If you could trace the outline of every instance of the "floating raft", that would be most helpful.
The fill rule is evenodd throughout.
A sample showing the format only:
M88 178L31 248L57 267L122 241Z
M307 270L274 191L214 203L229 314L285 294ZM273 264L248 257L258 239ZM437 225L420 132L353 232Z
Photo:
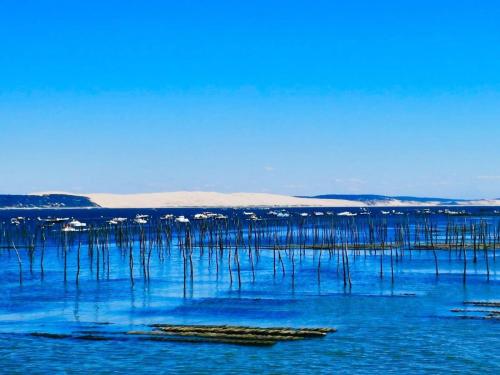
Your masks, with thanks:
M97 330L99 331L77 331L70 334L36 332L29 334L32 336L53 339L69 339L98 341L111 340L120 341L134 338L145 341L177 342L192 343L216 343L252 346L271 346L280 341L292 341L317 338L321 338L332 332L337 332L332 328L300 328L276 327L266 328L242 326L214 325L186 325L154 324L149 326L151 330L139 330L123 332Z
M466 315L458 315L459 318L466 319L493 320L497 321L500 320L500 301L466 301L462 303L467 306L472 306L472 308L455 308L450 310L451 312L456 313L461 313Z
M500 309L500 301L465 301L464 304L467 305L479 306L486 307L499 307Z
M276 327L266 328L242 326L214 325L183 325L161 324L152 324L152 331L130 331L126 334L146 336L158 341L167 341L172 338L187 338L193 340L198 340L204 342L215 342L236 344L243 345L250 345L267 346L276 344L279 341L292 341L313 338L321 338L336 330L332 328L302 328L298 329L286 327Z

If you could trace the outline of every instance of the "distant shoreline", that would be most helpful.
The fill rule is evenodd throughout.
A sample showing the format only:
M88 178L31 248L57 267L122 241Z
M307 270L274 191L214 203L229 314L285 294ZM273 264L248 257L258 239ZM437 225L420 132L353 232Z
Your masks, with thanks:
M121 209L131 208L135 209L188 208L198 208L202 209L217 208L344 208L355 208L438 207L493 207L500 206L500 199L460 200L433 198L425 198L403 197L399 198L382 196L378 199L367 199L368 195L351 195L352 199L301 197L262 193L231 193L178 191L174 192L133 194L108 194L104 193L86 194L77 194L57 192L53 192L19 195L0 195L0 209L5 210L24 209L90 209L94 208Z
M176 209L198 209L203 210L218 209L232 209L236 210L240 209L298 209L302 208L307 209L351 209L360 208L362 207L342 206L259 206L230 206L223 207L219 206L164 206L162 207L0 207L0 211L23 211L36 210L40 211L47 210L61 211L80 210L153 210ZM424 205L414 206L410 205L406 206L364 206L369 209L399 208L403 209L418 208L498 208L500 205L474 205Z

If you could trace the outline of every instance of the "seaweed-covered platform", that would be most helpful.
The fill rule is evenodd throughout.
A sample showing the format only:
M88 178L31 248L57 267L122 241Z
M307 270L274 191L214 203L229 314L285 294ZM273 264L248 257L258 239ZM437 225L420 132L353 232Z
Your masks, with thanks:
M36 332L30 334L31 336L55 339L99 340L123 340L136 338L142 340L152 341L206 343L214 343L256 346L271 346L280 341L292 341L317 338L321 338L337 330L333 328L302 328L274 327L268 328L241 326L215 325L187 325L151 324L149 330L136 330L123 332L109 331L78 331L71 334L63 334Z
M451 309L451 312L461 314L456 316L463 319L483 319L500 320L500 301L464 301L463 303L467 308L457 308Z

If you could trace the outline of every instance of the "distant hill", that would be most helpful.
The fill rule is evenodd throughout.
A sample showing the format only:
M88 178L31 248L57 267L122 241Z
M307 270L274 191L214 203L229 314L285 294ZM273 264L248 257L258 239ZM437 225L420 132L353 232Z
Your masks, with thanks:
M391 196L368 194L361 195L351 194L324 194L326 195L307 196L303 196L300 198L328 199L338 199L362 202L367 204L371 204L375 203L380 204L386 202L398 201L402 203L407 202L429 203L431 202L440 204L445 205L453 205L460 204L460 202L466 202L466 200L460 199L441 198L429 197L398 196Z
M91 201L88 197L63 194L44 194L42 195L0 195L0 208L79 208L100 207Z

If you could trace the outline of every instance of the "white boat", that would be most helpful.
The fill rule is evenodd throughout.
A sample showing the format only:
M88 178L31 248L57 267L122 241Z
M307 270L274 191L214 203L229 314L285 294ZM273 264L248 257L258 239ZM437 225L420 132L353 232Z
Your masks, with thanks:
M324 216L324 213L320 211L317 211L312 214L315 216Z
M113 225L117 225L122 223L128 220L126 219L128 218L119 217L115 217L108 221L109 224Z
M75 219L74 219L68 223L68 225L75 228L80 228L85 227L88 225L85 223L83 223Z
M203 213L198 213L200 214L195 214L194 217L195 220L205 220L209 217L207 215Z
M143 219L145 218L136 217L134 220L135 223L140 224L147 224L147 220Z
M381 214L386 215L390 214L390 211L383 211L382 209Z
M220 220L224 220L228 219L228 216L221 214L217 214L215 217L215 219Z
M301 215L299 216L304 217L308 217L309 215L309 214L304 212L299 214Z
M345 216L350 217L357 216L357 214L356 213L352 213L349 211L343 211L345 212L341 212L336 215L339 216Z
M244 210L243 215L248 216L252 216L256 214L252 212L248 212L245 211Z
M188 223L190 222L189 219L182 215L178 217L175 220L175 222L182 223Z
M171 220L175 217L174 216L173 214L166 214L161 217L159 218L162 220Z
M69 218L52 218L50 217L43 219L39 217L38 216L38 220L43 222L50 223L61 223L69 220Z
M210 212L203 212L202 214L206 216L208 219L212 218L216 218L219 214L214 213Z
M281 212L277 213L276 217L283 218L291 217L290 216L290 214L286 212Z
M76 232L77 230L77 229L71 226L65 226L60 230L63 232Z

